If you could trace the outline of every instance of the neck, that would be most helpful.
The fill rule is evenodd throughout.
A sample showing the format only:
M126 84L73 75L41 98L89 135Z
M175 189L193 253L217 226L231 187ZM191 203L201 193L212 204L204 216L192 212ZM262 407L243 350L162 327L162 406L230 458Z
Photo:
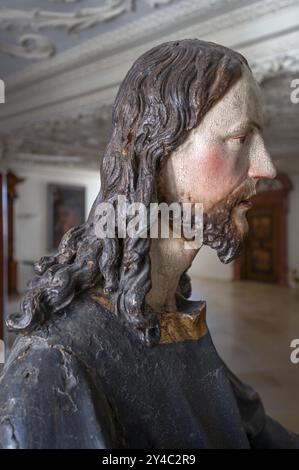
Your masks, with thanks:
M175 297L181 276L191 265L199 249L187 249L185 240L181 238L152 238L151 243L150 255L151 261L151 271L152 287L147 296L147 301L154 311L158 313L173 313L177 311Z
M198 340L208 332L205 320L206 304L204 301L189 302L185 304L180 297L178 309L176 303L176 292L177 294L180 279L183 273L188 270L199 249L186 249L186 243L184 239L166 238L152 238L151 243L150 255L151 261L151 275L152 287L145 300L151 307L156 314L159 320L161 337L160 338L160 343L168 343L179 342L187 340ZM114 306L103 293L94 289L91 293L93 298L98 302L113 312Z

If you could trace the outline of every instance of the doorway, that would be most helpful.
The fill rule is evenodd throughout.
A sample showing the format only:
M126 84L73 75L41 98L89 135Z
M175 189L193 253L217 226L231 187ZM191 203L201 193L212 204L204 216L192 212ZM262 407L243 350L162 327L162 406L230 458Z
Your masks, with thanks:
M247 217L249 228L249 234L241 257L235 262L234 269L234 280L249 280L259 282L264 282L282 285L288 285L287 246L287 218L289 193L292 188L292 183L286 174L279 174L275 180L261 180L257 186L257 194L252 198L253 204L253 208L248 212Z

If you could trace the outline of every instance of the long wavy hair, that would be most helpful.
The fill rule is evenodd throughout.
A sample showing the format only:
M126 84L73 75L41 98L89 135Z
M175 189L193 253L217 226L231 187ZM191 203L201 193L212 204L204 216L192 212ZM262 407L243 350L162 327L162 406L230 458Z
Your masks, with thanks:
M109 202L116 208L118 195L124 195L129 203L141 202L147 207L157 200L156 178L163 161L187 138L188 134L214 105L242 75L242 69L248 62L238 53L220 45L195 39L164 43L153 48L138 58L129 71L119 89L113 108L111 137L101 162L101 188L85 223L68 231L64 236L55 255L43 257L35 265L36 276L30 283L21 304L19 313L10 317L7 323L10 329L27 332L37 327L70 304L74 297L98 286L114 305L116 315L134 330L147 345L155 345L159 340L159 323L155 314L146 303L145 298L151 287L150 238L97 238L95 231L98 203ZM186 275L181 284L186 286Z

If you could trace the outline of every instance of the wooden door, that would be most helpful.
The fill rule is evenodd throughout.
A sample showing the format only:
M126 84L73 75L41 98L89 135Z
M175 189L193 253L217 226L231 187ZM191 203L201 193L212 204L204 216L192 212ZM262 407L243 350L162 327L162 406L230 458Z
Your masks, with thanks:
M279 174L276 180L262 181L257 185L257 195L252 198L253 203L253 207L247 214L247 218L249 225L249 232L242 255L235 263L234 270L234 280L250 280L260 282L276 283L282 285L287 285L288 281L287 248L287 226L288 196L289 192L293 187L287 175Z
M4 174L0 173L0 339L4 339L4 321L5 317L6 295L6 278L7 274L6 259L6 210L6 178Z
M245 273L244 277L248 280L259 281L273 283L279 283L280 274L284 268L283 258L280 254L280 250L281 242L280 237L281 233L280 228L281 222L281 212L280 207L274 206L261 206L251 210L247 217L249 225L249 235L245 246L244 255L244 265Z

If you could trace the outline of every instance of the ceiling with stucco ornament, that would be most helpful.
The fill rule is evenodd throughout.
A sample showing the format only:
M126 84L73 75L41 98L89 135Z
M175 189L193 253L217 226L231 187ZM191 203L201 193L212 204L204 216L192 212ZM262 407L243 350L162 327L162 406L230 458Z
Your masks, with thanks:
M181 0L24 0L0 0L0 52L2 76L19 70L27 65L36 61L49 59L59 53L77 45L81 42L91 38L100 33L117 30L120 26L132 22L156 9L161 9L170 4L177 3Z
M4 78L6 90L6 103L1 107L0 124L0 156L4 165L14 161L30 162L50 162L55 155L63 164L97 166L108 139L111 119L111 108L119 85L134 60L142 53L160 42L191 37L217 42L240 51L247 58L255 76L261 85L265 104L266 140L278 166L282 171L299 172L299 104L291 102L292 82L299 78L299 0L25 0L0 0L0 78Z

